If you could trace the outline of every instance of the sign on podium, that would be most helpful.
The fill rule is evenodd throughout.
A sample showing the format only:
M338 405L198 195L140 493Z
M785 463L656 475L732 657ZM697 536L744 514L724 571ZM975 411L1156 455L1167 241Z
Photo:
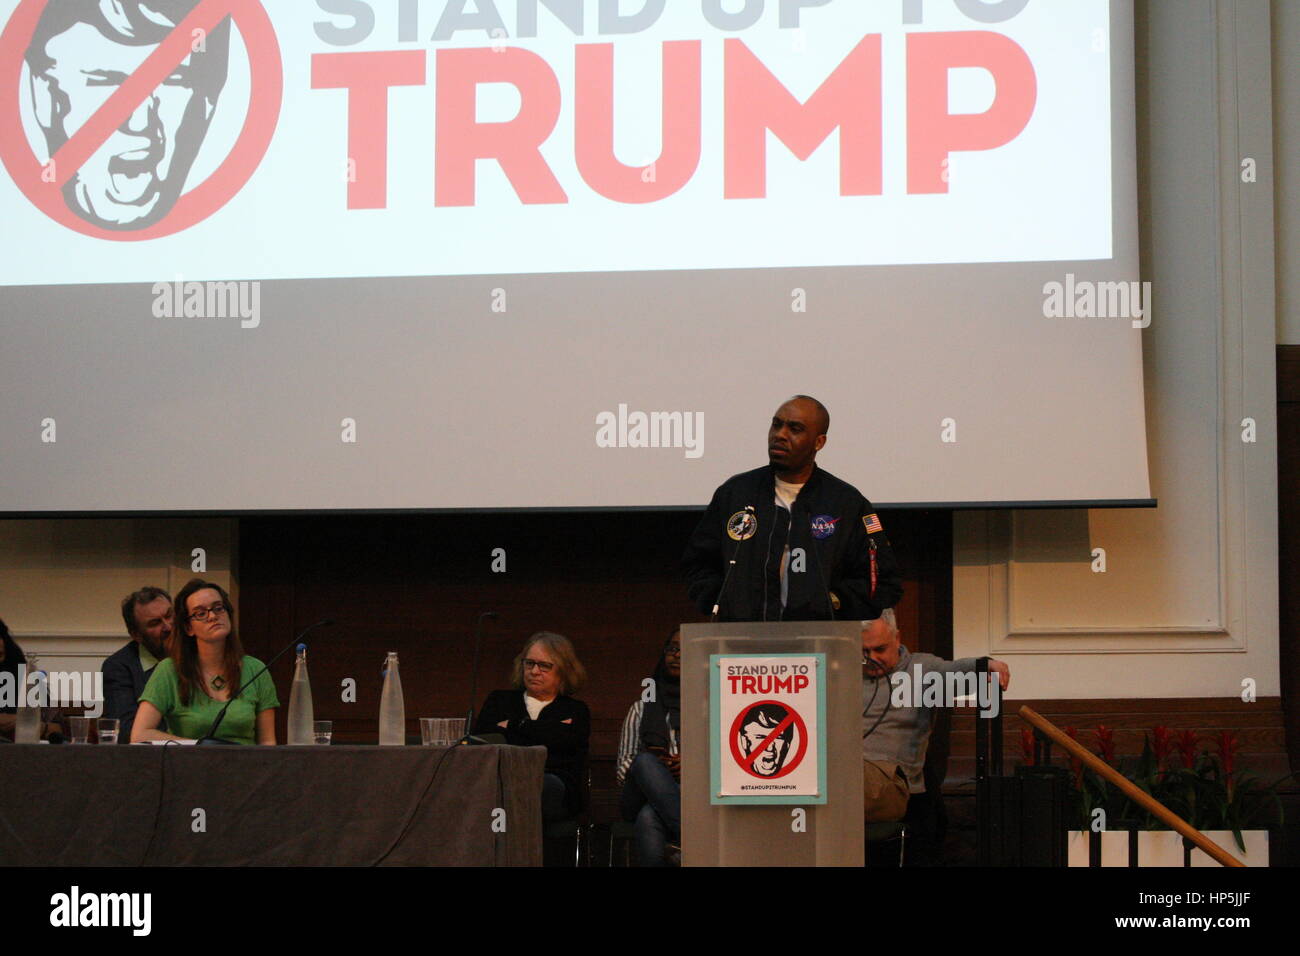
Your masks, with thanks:
M682 832L683 866L829 865L862 866L864 857L861 690L861 634L859 621L707 624L687 624L682 626Z

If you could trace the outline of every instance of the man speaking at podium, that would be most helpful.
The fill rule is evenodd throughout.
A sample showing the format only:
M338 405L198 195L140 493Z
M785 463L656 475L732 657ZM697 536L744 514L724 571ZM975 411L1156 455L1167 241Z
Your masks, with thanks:
M864 620L879 617L883 609L894 606L903 594L895 557L873 506L857 489L816 466L815 457L826 443L830 416L820 401L800 394L782 404L773 415L768 433L768 465L731 478L718 488L690 539L682 561L692 602L717 621Z

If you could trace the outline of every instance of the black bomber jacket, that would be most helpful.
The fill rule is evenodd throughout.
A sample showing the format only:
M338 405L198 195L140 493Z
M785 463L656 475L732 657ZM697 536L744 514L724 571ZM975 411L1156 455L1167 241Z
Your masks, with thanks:
M719 621L864 620L878 617L883 608L895 606L903 593L895 556L872 504L854 487L816 466L796 499L791 517L775 503L774 469L770 465L734 476L717 489L704 515L692 535L682 560L690 598L705 615L719 602ZM791 551L786 607L781 604L780 570L786 546ZM737 561L723 589L728 561Z

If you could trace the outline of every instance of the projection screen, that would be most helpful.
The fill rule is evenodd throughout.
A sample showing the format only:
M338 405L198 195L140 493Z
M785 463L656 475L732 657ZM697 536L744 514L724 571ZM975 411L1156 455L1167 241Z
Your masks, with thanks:
M764 464L768 420L787 395L810 393L828 405L833 421L818 463L884 505L1127 504L1149 502L1141 352L1152 303L1138 272L1131 4L1104 0L621 0L423 0L13 0L0 4L0 218L5 223L0 272L0 513L657 507L700 506L726 476Z

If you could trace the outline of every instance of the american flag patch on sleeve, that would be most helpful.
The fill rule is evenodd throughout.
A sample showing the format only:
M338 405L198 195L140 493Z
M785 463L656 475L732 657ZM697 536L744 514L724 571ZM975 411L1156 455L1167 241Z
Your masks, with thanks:
M883 527L875 512L862 518L867 533L871 534L883 532Z

